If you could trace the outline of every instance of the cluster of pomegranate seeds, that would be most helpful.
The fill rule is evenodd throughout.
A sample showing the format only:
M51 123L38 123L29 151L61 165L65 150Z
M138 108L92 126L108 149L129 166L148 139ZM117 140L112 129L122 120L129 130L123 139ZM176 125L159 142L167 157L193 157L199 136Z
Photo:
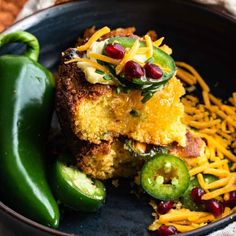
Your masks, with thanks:
M143 76L144 75L144 71L142 67L137 63L134 61L131 60L129 61L125 64L124 71L126 77L131 78L139 78Z
M147 77L154 79L160 79L162 77L163 73L161 69L161 68L154 64L148 63L146 63L144 67L146 74Z
M173 208L174 203L171 201L161 201L158 205L157 209L160 214L164 214L168 212L169 210Z
M196 187L192 189L191 194L192 199L198 204L204 204L207 210L208 211L214 215L215 217L219 217L224 212L224 208L223 204L218 201L214 199L205 201L201 199L203 198L202 197L205 193L205 192L202 188L198 187ZM236 195L235 193L235 198L232 199L236 200ZM235 204L236 206L236 203Z
M193 188L191 192L191 196L194 201L199 204L204 202L203 201L202 198L201 200L202 196L206 193L205 192L202 188L196 187L194 188Z
M224 211L224 207L223 204L216 200L213 199L211 200L206 201L205 205L207 210L212 213L215 217L220 217L218 216L222 215L223 211Z
M117 43L113 44L108 44L105 48L104 50L106 55L112 58L117 59L122 59L124 57L125 53L125 48L121 45Z
M236 191L230 192L229 200L225 201L224 204L214 199L208 200L206 201L202 200L202 196L206 193L203 189L199 187L196 187L192 189L191 194L192 199L198 204L204 204L208 212L212 213L215 217L218 217L222 215L224 211L224 207L226 206L232 208L236 206ZM174 235L179 233L177 229L173 226L160 225L158 232L159 236L167 236ZM160 214L164 214L168 212L169 210L173 208L174 203L171 201L162 201L158 204L157 209Z
M171 226L162 225L159 227L158 234L159 232L159 236L167 236L174 235L179 233L177 229L176 228L176 227L169 225Z
M154 64L147 62L144 67L143 69L139 64L132 60L129 60L131 61L126 62L124 70L125 74L128 78L139 78L143 76L144 76L144 71L145 69L146 76L152 79L159 79L162 77L163 73L161 69L161 68ZM121 45L117 43L113 43L115 44L107 44L104 50L105 54L110 57L116 59L123 59L125 54L125 48Z
M152 79L159 79L161 78L163 74L162 70L158 66L154 64L148 63L145 64L144 68L142 68L139 64L132 60L129 61L125 63L124 71L125 75L129 78L139 78L143 76L144 76L144 70L145 72L147 77L151 78Z
M229 196L229 200L225 201L224 204L226 207L234 208L236 205L236 191L231 191L233 192L230 192Z

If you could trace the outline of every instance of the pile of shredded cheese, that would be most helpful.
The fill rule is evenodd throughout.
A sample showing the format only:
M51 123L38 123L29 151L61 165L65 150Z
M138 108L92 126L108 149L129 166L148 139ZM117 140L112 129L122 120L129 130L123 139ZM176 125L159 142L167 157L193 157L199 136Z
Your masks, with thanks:
M235 91L226 103L222 101L210 93L210 88L196 70L191 66L183 62L175 62L178 68L177 77L184 83L187 93L182 99L185 109L185 116L183 122L192 129L195 130L195 134L202 138L206 144L205 150L203 154L196 158L188 158L189 172L191 177L196 176L201 187L206 192L202 198L203 200L216 199L221 201L229 199L229 193L236 190L236 102L236 93ZM152 200L150 203L156 212L154 214L155 220L149 227L150 230L157 230L162 224L175 226L179 232L184 232L189 231L205 225L210 222L217 220L212 213L191 211L188 209L177 207L162 215L158 213L156 203ZM203 174L210 174L219 178L211 183L204 182ZM196 85L200 87L202 91L202 97L198 98L190 93L196 89ZM226 207L221 217L225 217L231 213L236 212L236 208L232 209Z

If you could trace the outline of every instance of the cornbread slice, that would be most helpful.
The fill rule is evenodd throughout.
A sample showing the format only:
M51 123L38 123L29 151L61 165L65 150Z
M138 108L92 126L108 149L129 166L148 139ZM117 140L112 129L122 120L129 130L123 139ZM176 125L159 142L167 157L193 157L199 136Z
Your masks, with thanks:
M140 92L134 90L127 93L122 93L118 94L115 89L110 86L97 84L93 85L89 84L85 79L81 70L74 64L61 65L59 72L59 78L57 84L57 107L63 106L63 108L67 114L73 132L79 139L98 144L104 141L112 141L114 137L126 136L140 142L157 145L167 145L173 142L177 142L180 146L185 146L186 142L186 126L180 121L184 114L184 108L179 98L184 94L184 90L180 81L174 77L170 80L166 86L155 94L148 102L142 104Z

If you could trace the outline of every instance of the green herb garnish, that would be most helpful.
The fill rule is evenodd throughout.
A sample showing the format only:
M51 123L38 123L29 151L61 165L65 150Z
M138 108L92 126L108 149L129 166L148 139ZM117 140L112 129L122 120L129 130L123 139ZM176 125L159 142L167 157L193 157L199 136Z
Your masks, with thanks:
M154 62L154 58L152 57L151 57L144 62L149 63L153 63Z
M109 75L107 74L103 76L103 79L107 81L112 80L112 77Z
M140 115L139 111L134 109L132 109L129 114L134 117L139 117Z
M123 88L119 86L117 87L116 88L116 93L119 94L121 93L122 89Z
M94 71L98 74L102 74L100 75L106 74L104 72L98 69L97 69Z
M152 98L153 94L154 93L148 92L144 95L144 96L141 101L142 103L146 103L148 100Z

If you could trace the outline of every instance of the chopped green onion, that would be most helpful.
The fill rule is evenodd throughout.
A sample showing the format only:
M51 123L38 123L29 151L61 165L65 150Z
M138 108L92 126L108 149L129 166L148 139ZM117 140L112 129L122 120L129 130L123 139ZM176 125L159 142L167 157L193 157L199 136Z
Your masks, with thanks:
M108 81L113 79L112 78L110 75L107 74L103 76L103 79Z
M98 69L97 69L94 71L98 74L99 74L103 75L104 73L104 72Z
M134 84L143 85L143 81L139 79L132 79L132 81Z
M122 89L119 85L117 88L116 86L116 93L119 94L121 93Z
M147 63L153 63L154 62L154 58L152 57L148 59L144 62Z
M105 62L101 60L97 59L97 63L101 65L105 65L106 62Z
M139 111L138 111L134 109L132 109L129 114L134 117L139 117L140 116Z
M146 103L150 98L151 100L151 98L153 95L153 93L148 93L144 94L144 96L142 100L141 101L142 103Z

